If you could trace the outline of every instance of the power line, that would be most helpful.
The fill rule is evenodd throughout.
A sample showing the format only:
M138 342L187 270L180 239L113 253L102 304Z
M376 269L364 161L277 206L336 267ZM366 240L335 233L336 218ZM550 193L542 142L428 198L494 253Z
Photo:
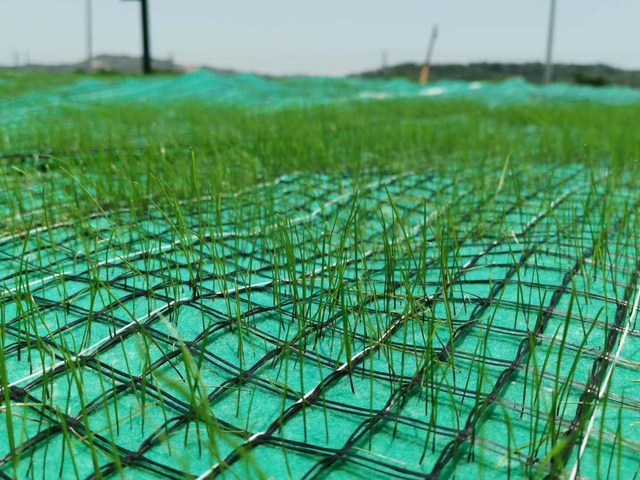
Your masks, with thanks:
M553 65L552 58L554 35L555 18L556 0L551 0L550 7L547 47L545 68L544 75L544 83L549 83L552 81L553 73Z
M143 73L148 74L152 73L152 65L150 49L150 43L149 26L148 15L149 11L148 6L148 0L141 0L142 33L143 41L143 54L142 61Z
M93 59L93 35L92 12L92 0L86 0L86 43L87 53L86 51L87 59L87 69L90 70L92 69Z

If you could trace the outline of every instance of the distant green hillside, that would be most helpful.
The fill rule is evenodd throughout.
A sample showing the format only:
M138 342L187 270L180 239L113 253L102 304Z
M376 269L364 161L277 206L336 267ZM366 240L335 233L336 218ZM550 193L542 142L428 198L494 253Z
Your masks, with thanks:
M430 79L481 80L501 80L512 77L522 77L531 82L538 83L542 82L544 66L542 63L471 63L469 64L438 64L432 66ZM588 84L598 86L613 84L640 87L640 71L625 70L601 64L587 65L557 64L554 68L554 80L570 83ZM364 72L353 76L368 78L394 78L399 77L414 80L418 79L420 73L421 65L410 63L405 63L386 68Z

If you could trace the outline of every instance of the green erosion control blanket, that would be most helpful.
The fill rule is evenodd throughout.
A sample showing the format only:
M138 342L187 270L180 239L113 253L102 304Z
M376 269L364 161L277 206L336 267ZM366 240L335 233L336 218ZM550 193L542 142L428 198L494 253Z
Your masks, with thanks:
M73 222L45 225L34 204L31 232L0 237L1 317L0 474L9 478L87 478L97 471L109 478L174 478L221 475L225 478L328 476L336 478L435 475L465 478L544 475L556 467L556 474L630 478L638 474L640 332L636 318L638 254L628 224L636 225L637 194L621 185L612 194L604 174L593 178L579 167L519 171L519 183L508 180L499 189L477 189L474 169L392 176L293 175L221 201L182 202L181 211L109 212ZM497 186L501 171L486 179Z
M358 100L381 101L385 99L423 97L450 99L468 98L495 104L547 101L587 101L611 104L626 104L640 101L640 90L625 87L613 86L600 88L565 84L535 85L520 79L513 79L498 83L485 82L439 81L425 85L421 85L401 79L391 80L370 80L351 78L297 77L278 79L271 79L249 74L225 75L201 71L174 77L134 78L121 80L87 79L52 91L40 92L1 101L0 124L15 124L20 122L30 113L35 113L42 109L63 106L80 108L84 105L97 102L103 103L172 102L184 100L193 100L261 108L275 108L292 105L307 105Z
M94 80L86 80L60 90L57 94L74 100L119 101L158 100L174 100L190 98L239 104L277 106L291 104L303 104L360 99L381 99L418 96L480 99L491 103L524 102L540 100L581 100L611 103L627 103L640 101L640 90L624 87L608 87L600 88L562 84L544 86L534 85L520 79L508 80L500 83L453 81L439 81L424 86L401 79L391 80L368 80L352 78L300 77L277 79L269 79L250 74L222 75L204 71L200 71L178 77L148 80L139 78L113 82Z
M136 101L140 99L157 100L172 100L190 98L241 104L275 106L361 99L385 99L389 98L423 96L429 97L472 98L494 103L513 102L525 102L539 100L581 100L611 103L626 103L640 101L640 91L625 87L610 87L600 88L562 84L543 86L534 85L520 79L508 80L500 83L453 81L439 81L424 86L401 79L391 80L368 80L352 78L303 77L271 79L248 74L220 75L205 71L201 71L177 77L154 80L135 79L113 82L105 82L97 80L86 80L61 90L58 94L81 100L116 101Z

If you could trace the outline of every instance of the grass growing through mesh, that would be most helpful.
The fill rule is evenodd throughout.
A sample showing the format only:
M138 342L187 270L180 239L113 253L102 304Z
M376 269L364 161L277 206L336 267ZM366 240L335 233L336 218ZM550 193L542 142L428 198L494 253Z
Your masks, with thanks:
M5 216L0 242L2 289L0 474L4 477L212 476L241 477L349 475L440 476L636 476L637 389L638 205L637 181L632 174L637 156L637 107L531 105L491 108L468 102L399 100L263 112L200 105L95 107L65 111L64 123L28 123L21 134L0 135L4 154L0 188Z

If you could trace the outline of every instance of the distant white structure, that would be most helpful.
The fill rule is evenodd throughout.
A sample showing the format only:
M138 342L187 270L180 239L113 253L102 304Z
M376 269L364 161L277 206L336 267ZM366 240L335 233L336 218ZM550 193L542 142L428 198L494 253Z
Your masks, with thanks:
M86 44L87 70L94 70L93 53L93 37L92 14L92 0L86 0Z

